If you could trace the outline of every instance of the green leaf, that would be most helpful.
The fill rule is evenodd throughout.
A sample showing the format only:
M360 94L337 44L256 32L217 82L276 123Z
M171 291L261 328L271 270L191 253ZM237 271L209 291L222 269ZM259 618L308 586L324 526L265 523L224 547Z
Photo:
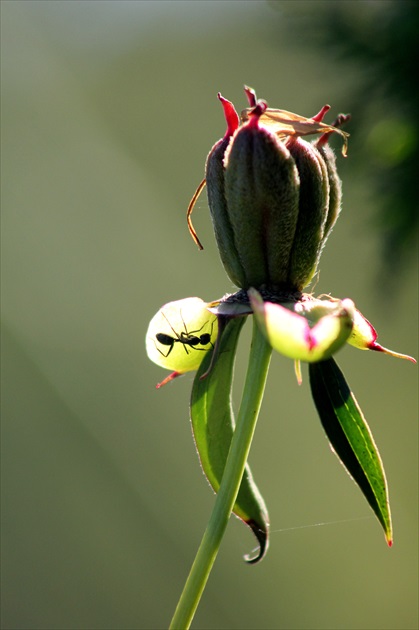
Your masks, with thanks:
M349 473L357 483L381 524L384 530L388 545L392 546L392 528L387 485L384 469L379 453L370 430L361 410L342 373L334 360L330 359L309 365L310 382L313 398L323 426L331 445Z
M233 373L236 349L240 332L245 320L244 316L228 320L223 330L214 363L207 376L201 380L210 366L213 352L206 355L195 377L191 398L191 419L195 442L204 473L215 492L219 489L235 426L231 396ZM265 503L254 482L248 464L245 470L233 512L249 526L258 540L260 548L256 557L244 557L248 562L254 563L262 559L268 547L269 519Z

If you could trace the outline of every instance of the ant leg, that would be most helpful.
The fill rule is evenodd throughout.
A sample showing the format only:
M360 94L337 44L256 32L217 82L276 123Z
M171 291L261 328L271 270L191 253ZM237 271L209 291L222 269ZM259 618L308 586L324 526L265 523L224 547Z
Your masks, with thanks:
M182 338L182 333L180 336L179 334L173 327L165 314L162 312L163 317L165 318L167 322L174 334L177 338L175 341L179 341L183 346L185 350L186 354L190 354ZM186 326L181 313L180 311L180 315L186 331Z
M154 343L156 348L161 355L166 358L167 357L168 357L173 349L174 345L174 343L170 345L168 352L166 354L158 348L158 347L155 340L154 339Z
M193 336L197 333L201 331L208 323L208 319L199 329L188 331L181 312L180 310L180 315L183 323L186 336L189 337ZM212 336L213 327L215 319L212 322L210 335Z
M192 339L197 340L201 346L206 346L210 345L212 350L214 349L214 345L211 340L215 319L213 319L211 324L210 333L206 332L199 336L193 336ZM209 349L204 347L202 348L195 347L199 344L195 343L194 342L193 346L195 350L201 351L208 352ZM194 332L199 332L198 330Z

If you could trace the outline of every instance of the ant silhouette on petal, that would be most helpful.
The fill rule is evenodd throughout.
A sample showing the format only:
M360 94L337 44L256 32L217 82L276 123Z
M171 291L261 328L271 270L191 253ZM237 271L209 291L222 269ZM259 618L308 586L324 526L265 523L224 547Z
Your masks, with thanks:
M188 331L184 320L181 313L180 314L183 323L184 329L180 334L175 330L164 313L161 313L169 325L175 336L164 333L156 333L156 340L161 344L169 347L169 348L166 354L159 349L155 343L157 349L165 358L169 356L174 347L175 343L181 343L185 350L186 354L189 354L188 347L200 351L207 351L207 348L198 348L197 345L207 346L209 345L214 348L211 338L213 330L214 320L211 325L211 333L202 333L201 335L197 335L204 327L209 322L205 322L198 330Z

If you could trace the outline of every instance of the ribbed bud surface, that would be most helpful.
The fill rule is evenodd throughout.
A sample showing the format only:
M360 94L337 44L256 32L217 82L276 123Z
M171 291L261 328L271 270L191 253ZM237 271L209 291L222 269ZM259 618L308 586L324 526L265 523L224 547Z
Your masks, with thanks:
M298 137L291 137L286 144L295 162L300 178L300 190L297 229L292 245L289 280L292 285L301 288L307 285L311 280L316 271L327 217L329 200L329 187L326 166L321 156L310 143Z
M244 288L266 285L283 285L287 281L290 253L298 217L299 181L297 170L288 150L273 134L251 122L239 130L233 138L225 157L225 193L228 211L240 260L245 271L247 284Z
M248 112L246 121L240 128L233 122L235 111L231 103L220 97L226 116L228 127L225 137L214 146L207 159L206 178L209 205L221 259L232 282L242 289L250 288L299 291L309 284L316 272L322 249L339 213L341 201L341 184L337 174L335 157L324 136L322 142L310 143L299 137L299 133L276 133L273 127L266 127L260 122L268 106L261 100ZM319 116L308 120L320 120ZM328 126L328 134L334 129ZM302 117L298 117L300 127Z
M223 160L225 152L231 138L224 138L215 145L208 156L206 168L207 196L216 239L221 259L225 269L229 277L236 286L243 287L246 283L246 278L235 243L234 233L227 208L225 193Z

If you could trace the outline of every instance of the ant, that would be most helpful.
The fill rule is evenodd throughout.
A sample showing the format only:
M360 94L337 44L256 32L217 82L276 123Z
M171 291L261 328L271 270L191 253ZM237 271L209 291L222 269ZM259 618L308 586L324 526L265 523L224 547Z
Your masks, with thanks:
M173 327L164 313L162 313L173 332L175 336L174 337L165 333L157 333L156 338L159 343L166 346L169 346L169 350L166 354L159 349L155 343L157 349L164 357L168 357L173 349L174 344L178 342L182 344L187 354L189 354L187 346L198 351L207 351L207 348L197 348L199 344L204 346L209 344L212 348L214 347L211 341L212 331L213 331L214 319L211 325L211 333L202 333L201 335L197 335L208 322L205 322L199 329L188 332L187 328L181 313L180 314L185 330L178 334Z

